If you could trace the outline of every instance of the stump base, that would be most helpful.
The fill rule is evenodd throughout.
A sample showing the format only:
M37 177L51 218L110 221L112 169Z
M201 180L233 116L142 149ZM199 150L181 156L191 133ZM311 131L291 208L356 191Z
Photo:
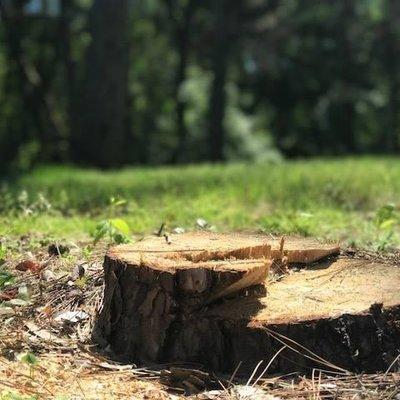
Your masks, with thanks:
M282 346L286 346L271 366L269 371L284 373L316 367L333 369L335 365L348 370L373 372L386 369L400 352L400 267L346 258L315 263L315 261L338 252L338 247L301 239L286 239L284 255L290 262L312 263L307 267L284 277L277 282L266 278L274 257L282 257L279 247L279 241L264 235L224 235L200 233L172 236L170 245L162 238L152 238L133 245L118 246L110 250L105 260L105 289L104 302L94 332L94 338L103 346L109 345L119 359L138 363L195 362L215 371L232 372L241 361L241 372L250 372L261 359L268 362Z

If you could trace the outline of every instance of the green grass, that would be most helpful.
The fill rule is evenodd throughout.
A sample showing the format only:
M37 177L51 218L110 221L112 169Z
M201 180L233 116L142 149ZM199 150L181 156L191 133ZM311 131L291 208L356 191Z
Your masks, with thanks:
M83 237L93 230L97 222L107 216L120 216L127 221L133 233L148 233L158 228L162 222L166 222L169 229L178 226L194 230L196 218L203 218L222 231L236 229L261 229L278 233L294 233L342 240L364 246L384 247L400 245L398 206L400 197L400 162L394 158L341 158L285 162L277 164L256 164L206 165L169 168L132 168L108 172L67 167L43 167L21 177L15 182L9 182L0 193L0 235L12 235L31 233L67 237ZM383 224L376 217L379 208L393 202L396 207L387 218L390 222ZM112 196L128 200L128 206L118 212L109 210L109 201Z

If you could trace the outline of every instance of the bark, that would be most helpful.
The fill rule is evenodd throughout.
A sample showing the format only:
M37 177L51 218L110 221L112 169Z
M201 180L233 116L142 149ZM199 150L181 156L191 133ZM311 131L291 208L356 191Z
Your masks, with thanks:
M282 346L286 346L270 367L269 373L286 373L296 371L308 371L315 367L337 371L373 372L386 370L396 358L400 350L400 269L394 265L355 258L325 259L338 253L338 247L304 239L288 238L284 242L261 235L222 235L201 233L171 236L171 245L162 238L152 238L134 245L121 246L111 249L105 260L105 287L104 302L93 334L96 341L111 348L118 359L138 363L190 362L199 363L212 370L231 373L241 361L241 372L248 375L260 360L269 361ZM267 271L274 272L273 264L285 260L292 266L301 262L306 268L272 279L265 279Z
M338 318L301 321L295 324L262 325L250 327L248 320L238 321L231 321L213 317L196 315L181 324L176 324L170 331L170 344L166 348L165 360L193 362L199 363L214 371L232 372L241 361L241 372L246 374L252 371L261 359L266 365L283 345L288 346L271 366L268 373L288 373L296 371L308 372L313 368L321 368L336 371L343 369L356 372L370 372L385 371L396 358L400 349L400 306L382 309L381 305L372 306L368 313L360 315L343 315ZM292 342L300 343L301 347Z
M144 361L158 361L163 359L171 328L212 301L265 281L271 262L269 258L271 247L262 245L253 250L260 257L251 262L246 259L251 248L242 248L225 252L204 250L196 253L167 252L162 259L151 252L133 252L125 247L112 249L106 257L104 266L107 285L102 312L99 323L101 334L113 343L113 348L116 353L122 353L129 359ZM224 261L236 257L234 261Z

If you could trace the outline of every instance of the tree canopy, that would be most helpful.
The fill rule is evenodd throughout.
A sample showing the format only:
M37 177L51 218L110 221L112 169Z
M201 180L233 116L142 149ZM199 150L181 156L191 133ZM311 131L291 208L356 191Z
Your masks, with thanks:
M204 0L0 0L0 127L1 169L14 168L25 169L36 163L70 162L107 168L133 164L155 164L209 161L275 159L281 157L373 153L397 153L400 149L400 3L395 0L339 0L322 2L317 0Z

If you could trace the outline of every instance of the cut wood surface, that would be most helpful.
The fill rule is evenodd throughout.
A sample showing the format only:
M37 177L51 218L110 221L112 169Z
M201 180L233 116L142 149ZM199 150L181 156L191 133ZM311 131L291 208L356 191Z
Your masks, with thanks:
M269 324L296 323L300 321L315 320L326 318L336 318L346 314L365 314L373 304L380 304L386 309L400 304L400 267L362 260L342 258L332 262L322 263L311 269L305 269L289 275L277 282L271 282L268 286L268 295L259 299L260 305L260 310L252 316L253 323ZM226 319L240 319L248 314L248 302L253 302L251 298L242 298L226 301L222 304L214 307L212 313Z
M320 366L322 361L314 356L304 357L304 347L329 361L324 367L336 364L345 369L370 371L387 368L400 351L400 268L389 264L345 258L325 258L339 253L339 246L301 238L285 238L283 252L280 238L257 234L223 234L200 232L169 236L168 241L163 237L150 237L136 243L111 248L105 259L105 289L103 305L94 330L94 337L102 346L109 346L118 358L136 362L196 362L215 370L230 372L241 362L243 370L251 370L260 359L269 360L283 345L287 346L270 368L279 373ZM304 268L296 269L278 280L268 274L272 265L284 259L290 263L309 264Z
M204 232L190 232L192 233L170 235L167 240L163 237L149 237L132 244L117 246L109 253L131 264L136 264L139 256L155 257L159 260L167 260L162 268L167 268L167 264L175 269L180 267L175 261L208 261L235 258L244 260L250 258L254 259L266 257L276 258L279 254L281 237L275 237L271 235L261 234L232 233L227 234ZM330 255L339 253L340 249L339 244L326 244L313 239L297 237L285 237L284 254L290 263L310 263ZM173 259L175 263L168 263L169 259ZM268 246L272 249L269 255Z

